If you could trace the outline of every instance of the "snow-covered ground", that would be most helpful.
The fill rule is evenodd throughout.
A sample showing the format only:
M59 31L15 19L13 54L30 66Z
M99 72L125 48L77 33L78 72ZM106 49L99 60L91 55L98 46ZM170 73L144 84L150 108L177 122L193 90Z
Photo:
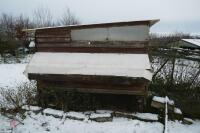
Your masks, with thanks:
M10 64L23 63L24 64L29 62L33 55L34 54L22 55L21 55L17 57L13 56L9 54L5 54L7 55L3 55L5 56L3 57L2 58L0 54L0 64Z
M157 122L146 122L124 118L120 118L114 117L112 122L95 122L88 119L86 119L83 121L74 120L62 118L56 118L52 116L42 115L41 113L37 114L36 114L32 112L28 112L25 114L26 118L20 122L24 123L20 125L20 123L16 121L16 125L17 125L13 130L14 133L81 133L134 133L162 133L163 131L163 126L161 123ZM168 125L168 129L169 133L200 133L200 121L194 121L194 124L190 125L185 125L180 122L176 121L174 122L169 120ZM0 133L2 132L11 131L12 120L7 118L3 116L0 116ZM77 112L71 112L72 115L78 114L79 117L81 113L84 117L84 113ZM87 117L86 114L85 117Z
M199 63L200 62L191 60L183 59L176 59L175 61L174 76L174 80L177 81L186 81L192 77L198 72L199 68ZM156 74L166 79L167 75L171 74L172 64L169 60L159 72L160 73ZM157 56L153 58L152 62L152 67L154 72L158 72L156 71L164 64L166 60ZM199 80L200 82L200 76L199 76L196 78L198 83Z
M100 123L92 121L86 120L88 121L79 121L75 120L63 119L55 118L51 116L47 116L40 114L29 113L31 115L27 115L26 119L23 120L24 125L20 124L15 128L14 129L14 133L162 133L163 127L163 125L157 122L155 123L151 123L143 122L136 120L131 120L124 118L114 118L112 122L108 122ZM10 123L9 120L4 117L0 116L0 121L4 119L4 126L5 124L8 129ZM0 131L3 130L3 127Z
M17 122L16 121L17 126L13 129L13 133L81 133L138 133L163 133L163 125L158 122L145 122L137 120L133 120L125 118L117 118L115 116L111 122L105 122L99 123L85 118L87 117L86 113L74 112L64 113L68 115L80 116L86 120L82 121L67 119L63 119L66 117L57 118L43 114L39 113L40 114L35 114L31 112L25 114L26 118L24 120L20 120L24 123L23 125ZM0 64L0 88L14 88L18 85L25 82L29 82L27 78L23 74L26 64ZM176 132L185 133L200 133L200 121L198 120L191 125L185 125L178 121L174 122L170 121L168 123L168 127L169 133L178 133ZM11 132L12 126L15 122L13 124L13 120L1 115L0 116L0 133ZM140 113L135 113L139 117L148 117L148 118L153 116L153 118L157 119L156 115L151 115L147 113L144 114ZM105 113L110 111L96 111L96 113ZM46 110L46 114L50 110ZM94 114L96 117L100 115ZM105 116L111 116L109 115L102 115ZM49 112L52 113L52 111Z
M28 82L29 82L29 81L25 75L23 73L24 69L25 71L26 64L0 64L0 88L10 88L15 89L15 87L23 83Z

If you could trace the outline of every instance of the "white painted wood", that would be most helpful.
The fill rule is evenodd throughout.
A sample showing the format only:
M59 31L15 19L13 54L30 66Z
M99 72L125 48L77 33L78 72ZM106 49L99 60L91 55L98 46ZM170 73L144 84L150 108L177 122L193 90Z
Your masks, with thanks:
M118 27L100 28L80 29L72 30L71 33L72 40L77 41L145 41L149 39L149 26L145 25L138 25L136 26L124 26Z
M138 26L132 26L118 27L114 27L109 29L109 39L113 41L144 41L148 40L149 34L149 27L145 25L142 25Z

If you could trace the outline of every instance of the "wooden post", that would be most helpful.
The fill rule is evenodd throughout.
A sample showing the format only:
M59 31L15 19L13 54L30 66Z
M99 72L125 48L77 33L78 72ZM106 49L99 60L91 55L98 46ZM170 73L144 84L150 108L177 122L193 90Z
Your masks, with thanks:
M167 96L165 98L165 117L164 115L165 120L164 129L164 133L168 133L168 100L169 100Z

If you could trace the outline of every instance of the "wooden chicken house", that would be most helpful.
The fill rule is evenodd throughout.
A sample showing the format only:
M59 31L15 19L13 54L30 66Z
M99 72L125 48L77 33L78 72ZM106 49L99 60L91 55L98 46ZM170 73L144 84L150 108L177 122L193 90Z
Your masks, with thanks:
M35 42L36 52L27 66L25 72L29 78L37 81L38 90L41 91L46 88L50 88L69 91L74 91L86 93L101 93L133 95L140 96L144 98L146 97L148 84L151 81L152 75L151 67L148 55L149 33L150 27L160 20L145 20L143 21L115 22L113 23L89 24L85 25L77 25L58 27L49 27L34 29L35 35Z

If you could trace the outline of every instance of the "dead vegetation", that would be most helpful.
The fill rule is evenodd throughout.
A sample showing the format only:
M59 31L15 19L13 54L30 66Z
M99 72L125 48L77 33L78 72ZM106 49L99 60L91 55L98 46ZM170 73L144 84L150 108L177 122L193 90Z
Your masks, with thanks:
M175 48L177 41L183 38L192 38L188 35L176 35L174 36L169 36L165 37L159 36L153 36L151 41L150 54L152 65L154 71L154 75L151 83L149 89L153 95L166 96L166 95L173 99L183 111L183 113L189 117L200 117L199 107L200 108L200 68L200 58L199 54L200 50L185 49L179 48Z
M9 111L14 112L18 112L21 108L24 105L37 104L36 97L36 86L34 82L30 82L32 83L24 83L20 85L15 88L0 88L0 105L1 111L6 111L6 109L9 113Z

